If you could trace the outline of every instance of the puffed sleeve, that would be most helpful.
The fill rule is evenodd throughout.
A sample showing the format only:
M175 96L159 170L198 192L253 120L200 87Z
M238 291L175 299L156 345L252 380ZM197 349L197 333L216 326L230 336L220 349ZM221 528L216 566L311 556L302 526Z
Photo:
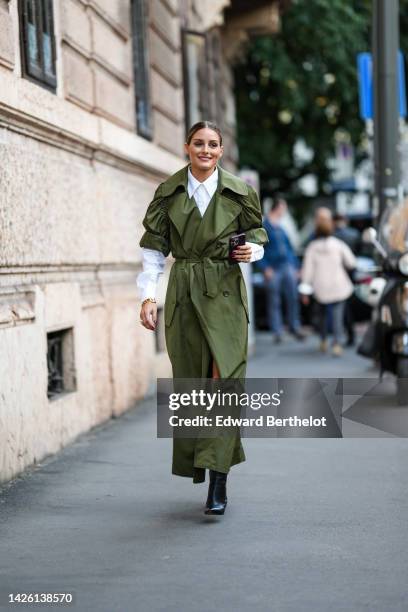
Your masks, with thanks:
M159 251L166 256L170 253L169 234L169 220L167 212L166 202L163 198L161 190L162 185L159 185L154 195L153 199L148 206L143 222L145 231L139 243L141 247Z
M266 231L262 225L262 211L257 193L253 187L249 185L249 194L242 200L242 210L239 216L240 229L245 232L246 236L245 238L247 242L249 242L260 245L266 244L269 240Z

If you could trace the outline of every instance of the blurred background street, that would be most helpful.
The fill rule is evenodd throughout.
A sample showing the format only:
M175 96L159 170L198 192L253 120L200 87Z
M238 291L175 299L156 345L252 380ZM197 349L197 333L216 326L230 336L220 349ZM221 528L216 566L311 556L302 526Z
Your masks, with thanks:
M408 612L407 452L408 448L408 137L405 66L408 49L408 2L391 0L0 0L0 609L31 608L7 603L8 592L72 592L78 612L253 610L280 612ZM144 266L139 242L144 230L141 222L158 185L188 163L183 146L190 126L201 119L215 122L223 135L222 166L258 191L267 242L261 260L241 266L247 289L250 320L248 378L373 378L383 372L386 397L381 406L370 397L363 413L344 420L344 439L245 439L246 462L232 469L228 487L229 504L224 520L203 516L206 487L171 475L171 441L157 439L155 383L173 374L166 349L164 307L172 256L168 255L157 290L158 323L153 333L139 323L141 300L136 281ZM363 421L381 410L388 420L385 430Z

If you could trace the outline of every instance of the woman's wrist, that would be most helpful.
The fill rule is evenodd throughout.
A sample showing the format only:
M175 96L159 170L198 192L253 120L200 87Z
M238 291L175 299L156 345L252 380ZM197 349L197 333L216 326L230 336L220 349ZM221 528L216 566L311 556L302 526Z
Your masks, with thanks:
M142 308L146 303L156 303L156 299L154 298L148 297L144 299L141 304Z

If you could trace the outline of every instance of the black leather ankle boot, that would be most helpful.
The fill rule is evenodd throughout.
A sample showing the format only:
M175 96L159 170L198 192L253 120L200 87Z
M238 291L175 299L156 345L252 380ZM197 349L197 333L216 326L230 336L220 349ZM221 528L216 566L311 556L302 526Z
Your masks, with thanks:
M211 506L213 498L215 480L215 476L216 472L212 470L209 470L209 483L207 499L205 507L207 511Z
M224 514L227 503L226 486L227 474L211 470L210 471L210 481L207 502L205 512L205 514L222 515Z

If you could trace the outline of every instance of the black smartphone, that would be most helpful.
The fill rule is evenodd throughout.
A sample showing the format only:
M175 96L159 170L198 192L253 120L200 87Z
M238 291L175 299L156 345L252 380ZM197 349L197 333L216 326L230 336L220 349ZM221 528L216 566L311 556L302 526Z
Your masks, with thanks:
M229 242L229 262L232 263L237 263L235 259L232 257L232 253L234 249L238 246L245 245L246 240L245 237L245 233L243 232L238 234L237 234L230 237Z

